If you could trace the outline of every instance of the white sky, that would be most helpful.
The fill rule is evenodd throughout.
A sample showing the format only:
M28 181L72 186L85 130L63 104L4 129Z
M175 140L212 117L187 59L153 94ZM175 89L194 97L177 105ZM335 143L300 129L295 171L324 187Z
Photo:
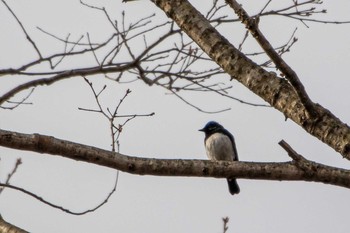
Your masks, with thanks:
M82 216L73 216L47 206L19 192L6 190L0 195L0 212L4 219L31 232L126 232L130 233L179 232L222 232L222 217L229 216L229 232L250 233L291 232L348 232L350 225L347 214L350 207L349 197L350 191L343 188L315 183L238 180L241 190L238 196L230 196L225 179L201 178L178 178L143 176L120 173L117 191L107 204L95 212ZM206 159L203 143L204 135L197 130L210 120L216 120L234 134L240 159L244 161L262 161L266 162L289 161L289 156L276 144L283 138L297 151L308 159L331 165L350 168L349 163L326 145L306 133L298 126L273 109L252 107L214 95L189 93L183 95L207 110L217 110L229 107L233 110L213 115L201 113L185 104L159 87L149 87L140 81L129 84L117 84L97 77L90 80L97 86L108 85L104 104L112 107L123 95L128 87L132 92L121 109L121 113L157 113L154 117L136 119L128 125L121 138L121 153L140 157ZM285 57L300 77L312 99L330 110L338 117L349 124L350 114L349 92L350 82L348 71L350 56L350 25L333 25L309 24L310 28L296 22L275 17L261 21L262 30L273 43L278 45L284 43L296 26L299 41ZM88 87L81 78L74 78L50 86L37 88L30 100L35 105L23 106L13 111L0 111L0 128L26 133L39 133L107 149L111 149L107 122L97 114L78 111L78 107L94 107L93 97ZM23 162L11 183L33 192L54 203L76 211L89 209L100 203L110 191L113 185L116 172L111 169L51 156L0 148L0 177L3 182L17 158L21 157ZM80 5L78 1L36 1L8 1L42 50L48 53L61 52L62 45L38 31L36 25L64 38L70 31L74 39L87 32L96 40L108 37L111 28L100 14ZM0 8L0 68L17 67L35 57L34 51L28 44L18 26L1 3ZM120 4L121 0L107 1L95 1L95 3L104 6L118 18L124 9L129 17L157 13L159 21L166 19L163 13L150 3L143 1ZM330 13L322 19L350 20L350 1L326 1L324 6ZM229 92L236 97L250 101L263 103L237 81L232 81L233 89ZM17 77L0 77L0 93L4 93L16 84L26 80L13 80ZM231 30L224 30L228 38L239 41L243 35L235 32L244 26L237 23ZM247 1L249 13L257 12L255 1ZM78 63L80 68L91 61L91 57ZM198 0L193 4L204 5ZM230 78L223 75L223 81ZM255 46L251 41L247 46Z

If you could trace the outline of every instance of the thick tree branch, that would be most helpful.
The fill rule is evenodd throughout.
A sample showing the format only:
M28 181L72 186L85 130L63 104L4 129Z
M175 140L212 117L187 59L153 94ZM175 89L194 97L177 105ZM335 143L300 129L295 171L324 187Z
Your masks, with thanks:
M346 158L350 160L350 128L336 117L331 112L319 105L312 103L316 117L311 116L306 109L291 85L285 80L278 77L275 73L266 71L248 58L236 48L225 38L205 19L203 15L199 12L186 0L174 0L170 1L164 0L151 0L178 24L180 28L194 40L201 48L210 57L218 64L233 78L239 81L253 92L258 95L274 107L284 114L285 118L290 118L304 129L310 134L321 140L340 153Z
M350 188L350 171L315 163L316 168L311 175L298 167L293 162L275 163L234 162L220 161L215 162L203 160L158 159L133 157L114 152L108 151L94 147L57 139L53 137L36 134L24 134L0 130L0 145L6 147L17 149L62 156L66 158L87 162L116 169L133 174L144 175L169 176L215 177L217 178L232 177L251 179L280 180L299 180L320 182Z
M246 27L262 48L275 64L276 68L280 70L291 84L297 93L301 101L307 110L310 114L314 114L313 108L313 104L305 90L305 89L299 78L295 72L282 58L274 49L273 47L266 38L260 30L258 25L259 17L253 18L249 17L248 13L244 10L238 2L234 0L226 0L226 4L227 2L235 12L241 21Z
M0 232L3 233L26 233L28 232L24 230L7 222L3 219L1 215L0 216Z

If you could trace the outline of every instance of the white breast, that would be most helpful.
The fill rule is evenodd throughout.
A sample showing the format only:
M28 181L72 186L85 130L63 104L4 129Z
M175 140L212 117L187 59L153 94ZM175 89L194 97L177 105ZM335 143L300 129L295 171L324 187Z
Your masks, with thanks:
M208 137L205 143L206 151L208 158L212 160L227 160L232 161L235 155L234 154L232 143L229 138L229 137L223 134L219 133L214 133L216 134L212 134L209 138Z

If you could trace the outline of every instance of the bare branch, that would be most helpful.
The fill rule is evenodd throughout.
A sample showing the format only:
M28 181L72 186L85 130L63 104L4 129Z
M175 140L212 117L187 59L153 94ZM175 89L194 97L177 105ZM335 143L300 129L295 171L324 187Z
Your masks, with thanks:
M108 151L94 147L54 138L54 137L35 134L24 134L10 131L0 130L0 145L6 147L22 150L32 151L40 153L63 156L67 158L87 162L108 167L133 174L146 175L169 176L183 176L224 178L231 177L250 179L283 180L299 180L319 182L343 187L350 188L350 171L320 164L314 163L317 168L311 176L306 173L296 166L293 162L275 163L234 162L224 161L190 160L168 159L153 159L133 157L114 152Z
M313 107L313 104L305 90L304 85L300 82L299 78L295 72L282 58L273 48L273 47L262 33L258 26L259 18L253 18L249 17L248 13L244 10L238 2L234 0L225 0L233 9L243 24L244 23L246 27L271 59L275 63L277 68L282 72L287 79L292 85L297 93L301 101L307 110L311 115L315 116L316 113Z
M118 174L120 173L117 173L117 175L114 186L110 193L107 196L100 204L93 208L83 211L80 212L76 211L72 211L68 209L61 206L57 205L45 200L44 198L37 195L32 192L28 191L25 189L12 185L8 184L0 183L0 186L16 190L26 194L49 206L63 211L69 214L76 215L83 215L92 212L96 211L98 209L108 202L108 201L111 196L116 190L117 185L118 181Z
M119 139L124 126L131 120L137 117L147 117L152 116L156 113L153 112L148 114L128 114L120 115L118 111L126 97L131 93L131 89L127 89L123 97L119 101L119 102L112 112L108 106L105 111L100 100L100 95L106 88L106 84L98 93L94 88L92 83L88 79L84 78L84 79L89 86L94 95L95 101L98 107L98 111L97 109L77 108L80 110L102 114L104 118L108 119L112 142L111 144L113 152L117 151L118 153L120 148ZM128 118L122 122L116 123L115 121L120 118Z
M280 146L287 151L288 155L294 160L292 161L296 163L294 164L303 171L308 176L313 176L315 172L316 172L318 168L318 164L314 162L310 161L306 159L301 155L299 154L294 150L292 148L288 143L283 140L279 142L279 144Z
M73 42L73 46L67 52L67 45L69 44L65 43L65 44L63 56L62 55L56 63L57 64L53 64L51 59L49 60L48 61L50 65L51 69L55 69L64 59L65 58L72 55L73 51L75 48L84 37L82 35L74 44ZM91 42L90 44L90 49L93 53L96 49L92 48ZM69 34L67 37L67 41L69 36Z
M10 110L12 110L20 106L21 105L30 105L33 103L27 102L26 102L29 97L31 96L34 91L34 88L32 88L26 96L19 101L14 101L8 100L5 102L11 105L9 106L1 106L0 104L0 108Z
M288 155L295 161L301 161L306 160L305 158L292 149L292 148L288 143L283 140L282 139L279 143L280 146L287 151Z
M287 81L278 77L275 73L266 71L248 58L236 48L225 38L186 0L175 0L171 1L152 1L176 22L183 31L198 44L205 53L219 65L230 77L235 79L240 82L252 91L284 114L284 116L289 118L298 124L310 134L318 138L338 152L342 154L344 158L350 159L350 127L332 114L331 112L320 105L314 103L313 109L317 111L316 117L310 115L293 88ZM186 20L188 17L192 17L190 21Z
M57 71L57 74L53 76L50 78L44 78L35 80L19 85L1 96L0 97L0 105L18 93L29 88L30 88L43 85L50 85L56 82L69 78L80 76L86 76L93 75L101 73L107 73L122 72L126 70L131 68L134 64L126 64L124 65L117 65L110 67L99 67L101 66L73 70L61 71Z
M135 22L128 25L125 18L125 13L122 13L122 21L113 20L105 8L90 5L81 1L81 4L92 9L103 13L115 31L113 35L103 43L96 43L91 41L89 33L86 37L81 35L78 40L74 41L70 40L70 34L65 38L61 38L38 27L39 30L48 35L63 43L64 47L64 52L41 58L15 69L13 68L0 70L0 75L11 75L16 74L24 76L45 76L45 78L33 80L23 84L9 91L0 97L0 105L16 94L28 88L40 85L48 85L67 78L78 76L86 76L100 73L111 79L121 83L130 82L130 80L124 80L126 71L138 77L131 80L132 82L138 79L143 81L149 85L158 85L175 92L182 90L204 91L215 90L214 92L223 96L239 101L240 103L247 104L254 106L263 106L263 105L251 103L232 96L225 92L226 88L225 85L216 90L205 82L213 76L221 74L222 70L214 64L214 68L211 60L203 52L199 52L198 47L194 45L192 41L185 40L180 29L174 29L174 23L168 22L153 25L151 24L154 14L140 19ZM79 69L65 70L56 70L57 66L65 59L76 57L78 60L78 55L82 55L91 52L98 66ZM146 39L146 33L160 29L164 30L167 26L169 30L153 42L149 44ZM132 51L132 47L128 45L140 36L145 45L144 50L137 54ZM53 71L39 72L29 72L28 69L35 69L35 66L48 61ZM174 39L175 35L180 35L180 40L176 41L173 46L165 49L160 47L163 42ZM225 5L216 5L207 13L213 18ZM98 55L97 50L102 51L107 49L113 42L117 42L115 46L104 54L102 58ZM126 50L130 59L126 59L125 53L119 53ZM116 63L115 61L121 58L125 61ZM198 67L208 67L208 69L202 69L198 70ZM200 109L191 102L190 106ZM110 77L110 74L116 74L116 78ZM74 49L83 47L84 48L74 52ZM55 63L52 61L58 59ZM125 67L120 69L117 67ZM84 38L87 42L83 41Z
M226 233L228 229L228 225L229 219L228 217L224 217L223 219L222 217L223 223L223 233Z
M16 172L18 168L22 163L21 159L19 157L16 161L15 165L10 173L9 173L5 182L5 184L9 184L10 180L12 177ZM4 189L4 187L1 187L0 190L0 195Z
M257 14L252 14L251 18L272 16L276 16L283 17L299 21L307 27L309 27L306 22L318 23L329 24L346 24L350 23L350 21L325 20L312 18L312 16L321 14L325 14L328 12L324 9L319 10L313 6L309 7L309 5L322 5L322 1L315 0L299 1L288 1L289 6L282 7L278 9L267 10L268 6L271 5L272 0L269 0L261 10ZM227 23L231 23L241 21L236 18L231 18L227 17L222 17L211 19L210 22L215 22L219 24Z
M196 109L201 112L209 114L214 114L222 112L229 111L230 109L231 108L221 109L223 110L210 111L204 110L193 104L188 101L184 98L174 91L170 90L172 93L173 94L176 96L185 103L190 106Z
M60 37L55 35L40 27L36 27L38 30L47 35L59 41L64 43L65 46L69 44L83 46L89 46L89 43L85 43L73 41L69 40L71 34L70 33L65 37L67 38L63 39ZM99 44L95 43L91 44L94 46L99 46ZM81 35L79 41L85 36Z
M24 27L22 23L6 2L5 0L1 0L10 13L11 13L21 28L26 37L26 38L30 43L33 47L37 53L40 59L41 57L42 59L42 56L38 48L35 43L31 38Z
M69 51L69 53L63 52L65 53L59 53L46 57L41 58L28 63L18 68L16 68L4 69L0 70L0 77L6 75L16 75L14 74L33 76L33 75L37 76L48 75L56 74L65 71L43 72L34 72L32 73L28 72L24 72L28 69L45 62L49 62L51 65L51 61L57 58L58 60L62 60L63 57L69 57L67 56L74 57L72 56L82 55L89 52L96 51L104 47L112 41L116 36L116 34L114 34L110 37L104 42L97 45L91 50L90 48L88 49L83 49L79 51ZM75 42L67 41L64 42L65 47L70 43L78 45L79 43ZM85 44L86 47L89 44ZM90 43L93 44L95 43Z

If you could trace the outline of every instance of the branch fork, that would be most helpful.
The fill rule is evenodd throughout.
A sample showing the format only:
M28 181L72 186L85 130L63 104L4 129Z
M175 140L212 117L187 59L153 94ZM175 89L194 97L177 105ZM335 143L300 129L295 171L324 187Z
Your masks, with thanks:
M296 152L288 143L283 140L282 139L279 143L280 146L285 150L286 150L287 154L292 158L293 162L294 165L304 172L307 177L311 177L316 173L318 168L317 163L310 161L305 158L301 155Z

